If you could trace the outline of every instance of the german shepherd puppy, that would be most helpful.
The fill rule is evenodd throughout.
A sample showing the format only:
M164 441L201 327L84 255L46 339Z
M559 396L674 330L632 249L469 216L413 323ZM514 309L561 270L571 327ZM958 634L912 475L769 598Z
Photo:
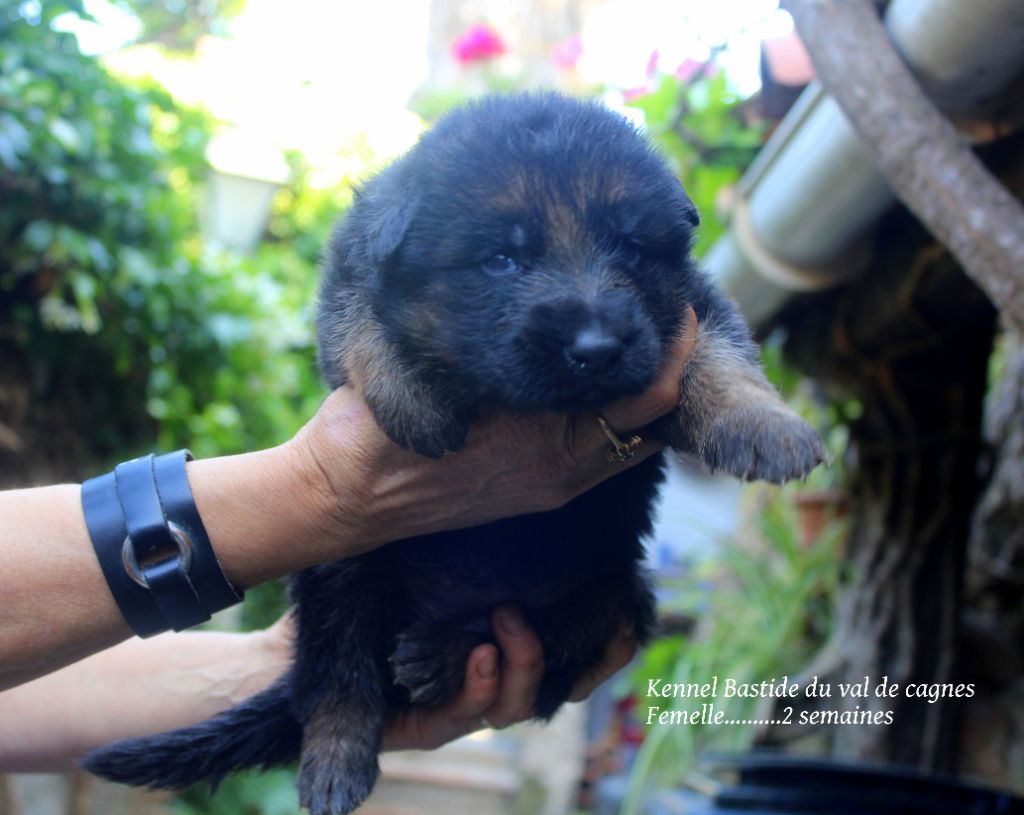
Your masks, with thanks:
M594 103L547 93L486 98L446 115L413 149L366 184L329 242L319 305L319 362L330 387L356 382L380 426L397 444L431 458L462 448L470 425L483 410L591 412L650 386L678 333L686 305L694 307L700 325L696 348L685 369L679 410L642 431L718 471L776 482L803 476L824 459L817 435L784 405L762 374L754 344L735 307L695 266L689 255L698 215L679 182L641 134L626 119ZM627 624L644 643L656 623L653 596L639 565L664 458L658 454L556 510L398 542L361 556L303 571L291 583L299 630L291 672L269 689L206 722L166 734L124 741L90 753L84 766L101 776L131 784L176 788L252 766L267 767L300 759L300 797L314 815L343 815L360 805L377 781L381 733L389 714L411 704L437 705L457 695L470 649L493 639L488 620L496 604L516 604L543 644L547 669L535 706L538 717L549 719L567 698L575 681L601 661L606 644Z

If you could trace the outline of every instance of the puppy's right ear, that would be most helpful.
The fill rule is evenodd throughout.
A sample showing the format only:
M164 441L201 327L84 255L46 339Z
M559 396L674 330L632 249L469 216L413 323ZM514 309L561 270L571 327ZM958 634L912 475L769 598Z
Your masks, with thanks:
M399 247L415 216L419 206L419 194L411 184L402 183L403 179L394 172L385 171L356 192L355 201L349 215L349 258L361 265L378 267L385 263Z
M698 210L683 187L682 182L677 179L679 185L679 189L682 194L682 200L681 215L691 228L696 228L700 223L700 218Z

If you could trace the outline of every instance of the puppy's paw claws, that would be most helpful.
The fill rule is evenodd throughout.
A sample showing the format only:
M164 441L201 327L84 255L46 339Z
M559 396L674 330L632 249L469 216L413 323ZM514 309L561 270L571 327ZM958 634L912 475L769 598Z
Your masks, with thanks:
M701 458L712 471L722 471L746 481L757 480L780 483L804 477L828 458L825 448L815 431L795 414L787 410L780 409L740 409L729 411L717 419L705 441Z
M310 815L347 815L361 805L371 793L380 774L375 753L359 757L352 756L342 765L326 765L316 761L304 760L300 768L298 788L301 807L308 809Z
M417 623L398 637L395 650L389 658L396 684L408 689L412 703L430 706L443 704L456 696L462 687L466 662L472 649L486 640L482 635L451 626Z

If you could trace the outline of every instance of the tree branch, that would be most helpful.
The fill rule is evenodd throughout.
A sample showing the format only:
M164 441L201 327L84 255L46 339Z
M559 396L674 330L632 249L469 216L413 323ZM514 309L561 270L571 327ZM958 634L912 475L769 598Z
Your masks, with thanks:
M951 124L929 101L894 48L871 0L784 0L815 66L816 75L840 106L867 147L874 153L878 166L897 196L956 258L964 270L987 295L1009 323L1024 331L1024 207L990 174L953 128Z

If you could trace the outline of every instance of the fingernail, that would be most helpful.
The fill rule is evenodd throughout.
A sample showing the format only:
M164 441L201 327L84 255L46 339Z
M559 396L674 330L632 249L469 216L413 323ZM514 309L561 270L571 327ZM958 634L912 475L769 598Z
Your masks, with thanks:
M503 609L498 614L499 625L508 634L512 636L520 636L525 630L525 624L521 616L517 612L507 609Z
M478 675L482 678L487 679L493 678L497 672L497 656L494 652L490 652L483 658L479 662L477 666Z

